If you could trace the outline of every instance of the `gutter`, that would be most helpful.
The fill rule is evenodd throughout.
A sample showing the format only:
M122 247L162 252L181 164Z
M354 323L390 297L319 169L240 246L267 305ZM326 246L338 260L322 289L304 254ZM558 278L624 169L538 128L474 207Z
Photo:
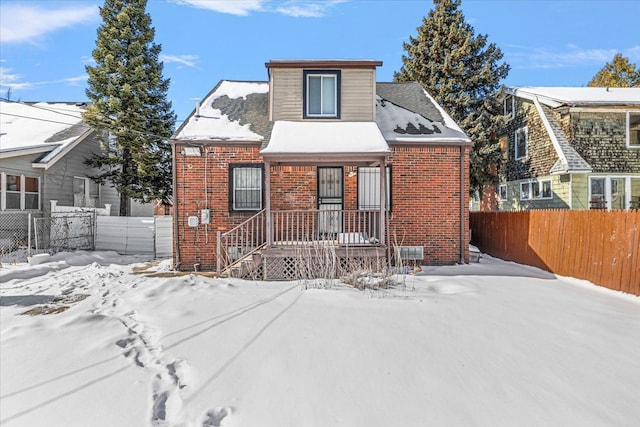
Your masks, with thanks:
M465 167L465 163L464 159L465 155L465 146L460 146L460 231L460 263L463 264L465 263L465 172L464 174Z
M179 237L178 234L179 227L178 226L178 209L179 205L176 192L177 179L176 178L176 149L175 142L171 144L172 148L172 170L173 202L173 236L175 256L174 270L177 270L181 262L180 261Z

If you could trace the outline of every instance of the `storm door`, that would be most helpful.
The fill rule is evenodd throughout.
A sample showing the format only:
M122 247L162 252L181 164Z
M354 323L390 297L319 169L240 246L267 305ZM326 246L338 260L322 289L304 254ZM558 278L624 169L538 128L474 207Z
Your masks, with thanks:
M321 236L325 238L334 238L335 234L342 232L342 213L344 198L343 171L343 167L318 167L317 171L318 175L318 187L317 196L319 213L318 214L318 230Z

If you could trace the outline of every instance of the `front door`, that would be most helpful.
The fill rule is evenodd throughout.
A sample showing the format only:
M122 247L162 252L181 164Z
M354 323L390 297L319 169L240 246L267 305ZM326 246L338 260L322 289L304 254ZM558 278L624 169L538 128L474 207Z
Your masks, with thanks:
M333 235L342 232L342 224L343 194L344 189L343 180L343 176L344 172L342 167L318 167L317 174L318 172L318 209L325 212L319 212L318 217L318 231L322 236Z

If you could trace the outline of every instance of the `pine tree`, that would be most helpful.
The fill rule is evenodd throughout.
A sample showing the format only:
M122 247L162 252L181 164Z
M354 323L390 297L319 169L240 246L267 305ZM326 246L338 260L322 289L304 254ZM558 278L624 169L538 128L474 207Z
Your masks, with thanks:
M168 139L172 134L176 118L167 95L170 80L162 78L163 65L159 58L161 46L154 43L155 30L151 25L151 17L145 12L147 0L106 0L99 12L104 22L98 29L96 45L93 55L96 65L86 67L89 78L86 93L91 102L83 116L85 122L98 131L103 139L103 151L86 160L88 165L100 168L101 173L91 178L102 184L109 183L120 193L120 215L129 216L129 199L147 202L157 198L165 202L170 197L172 184L171 152Z
M418 81L452 117L470 137L474 143L471 153L471 191L480 190L484 184L495 181L495 167L500 164L502 156L497 138L498 129L503 119L498 100L494 96L499 89L500 81L506 77L510 67L505 63L499 63L503 56L500 49L493 43L487 45L488 35L475 35L473 27L466 22L460 7L462 0L434 0L434 7L423 20L416 37L410 37L409 42L402 44L406 53L402 58L403 66L393 77L398 81Z
M610 63L606 63L604 67L598 72L588 84L589 87L640 87L640 69L636 70L636 65L629 62L629 59L618 53L614 57Z

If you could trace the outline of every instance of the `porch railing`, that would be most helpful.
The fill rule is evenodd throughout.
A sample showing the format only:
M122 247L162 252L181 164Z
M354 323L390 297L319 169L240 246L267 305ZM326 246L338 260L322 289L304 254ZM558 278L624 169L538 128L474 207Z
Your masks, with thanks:
M266 245L266 214L264 209L258 213L230 230L226 232L218 232L217 241L217 271L219 275L227 270L235 262L240 259L256 252Z
M379 245L381 241L380 226L380 211L340 210L299 210L271 211L272 239L268 239L267 244L273 246L291 246L308 244L312 242L330 242L339 246Z
M363 211L355 210L320 210L293 210L271 211L271 237L268 233L266 210L261 211L227 232L218 232L217 241L217 271L222 275L238 261L255 253L266 246L281 248L314 244L329 244L343 247L354 246L381 246L380 210Z

